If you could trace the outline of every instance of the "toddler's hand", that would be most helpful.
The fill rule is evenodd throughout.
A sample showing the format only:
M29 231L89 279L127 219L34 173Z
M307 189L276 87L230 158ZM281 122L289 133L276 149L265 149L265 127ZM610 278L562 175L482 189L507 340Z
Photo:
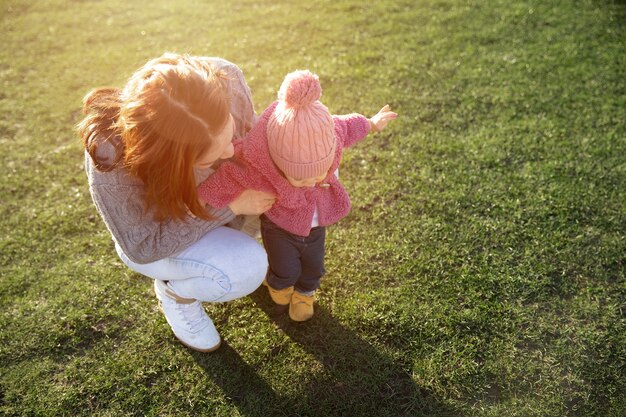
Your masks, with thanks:
M389 105L385 105L376 115L369 119L370 123L371 131L375 132L379 132L383 130L387 125L390 121L397 118L397 113L391 111Z

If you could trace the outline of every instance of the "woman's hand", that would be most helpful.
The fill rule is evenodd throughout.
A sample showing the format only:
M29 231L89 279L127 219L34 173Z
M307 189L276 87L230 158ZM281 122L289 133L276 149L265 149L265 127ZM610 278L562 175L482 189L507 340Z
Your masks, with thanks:
M390 121L397 118L397 113L391 111L389 105L385 105L376 115L369 119L370 123L370 130L374 132L379 132L383 130L387 125Z
M277 198L272 194L255 190L247 189L240 194L234 201L229 204L229 207L234 214L239 215L241 214L246 215L259 215L270 209Z

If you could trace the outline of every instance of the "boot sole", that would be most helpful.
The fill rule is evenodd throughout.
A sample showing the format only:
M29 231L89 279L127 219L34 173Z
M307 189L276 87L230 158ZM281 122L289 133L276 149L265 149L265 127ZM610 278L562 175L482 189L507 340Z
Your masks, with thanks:
M314 317L312 316L310 317L305 319L301 319L301 320L293 318L290 314L289 317L292 321L300 323L308 321L312 319Z
M292 321L297 322L299 323L308 321L312 319L314 315L314 314L306 318L302 319L297 319L292 316L292 313L290 308L288 313L289 317Z

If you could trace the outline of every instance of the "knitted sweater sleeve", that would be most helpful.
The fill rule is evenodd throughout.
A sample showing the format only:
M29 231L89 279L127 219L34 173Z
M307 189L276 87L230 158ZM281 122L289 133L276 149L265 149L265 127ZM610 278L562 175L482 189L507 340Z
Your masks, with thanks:
M333 118L335 125L335 130L339 138L343 139L343 147L349 147L358 142L367 136L370 130L370 124L368 119L364 116L359 114L354 113L352 114L337 116L336 114Z

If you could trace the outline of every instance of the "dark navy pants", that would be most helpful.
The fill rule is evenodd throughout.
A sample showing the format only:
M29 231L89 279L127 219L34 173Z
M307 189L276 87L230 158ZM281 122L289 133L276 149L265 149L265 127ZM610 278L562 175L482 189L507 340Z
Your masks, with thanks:
M272 288L280 290L292 286L298 291L304 293L316 290L320 285L320 281L325 272L324 264L325 244L325 238L326 232L325 227L316 227L312 229L309 236L305 237L292 234L279 227L263 215L261 219L261 233L264 246L268 255L269 267L267 281Z

